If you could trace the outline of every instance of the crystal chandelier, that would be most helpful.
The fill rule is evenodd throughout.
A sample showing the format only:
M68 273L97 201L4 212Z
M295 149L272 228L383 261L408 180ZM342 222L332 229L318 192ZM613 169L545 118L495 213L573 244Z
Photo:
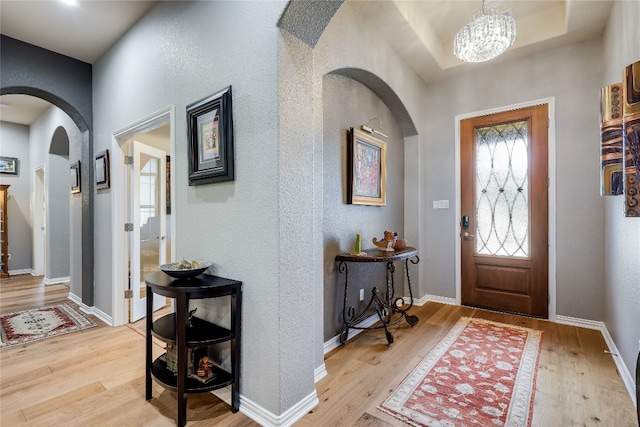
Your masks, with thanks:
M499 12L494 8L486 9L484 0L482 1L482 10L475 13L468 24L461 29L456 35L454 41L454 53L456 57L465 62L482 62L490 60L498 56L511 46L515 40L516 34L516 24L510 10Z

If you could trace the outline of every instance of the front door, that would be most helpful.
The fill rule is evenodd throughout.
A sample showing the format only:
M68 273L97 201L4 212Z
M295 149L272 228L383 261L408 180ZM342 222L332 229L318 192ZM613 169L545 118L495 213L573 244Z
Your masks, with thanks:
M548 110L546 104L463 120L460 124L461 144L461 288L461 304L548 318Z
M131 322L137 321L146 315L146 286L144 280L146 275L159 270L159 266L166 262L166 153L161 150L133 140L133 164L130 173L131 207L132 228L129 276L132 294L130 318ZM154 311L166 304L166 298L154 294Z

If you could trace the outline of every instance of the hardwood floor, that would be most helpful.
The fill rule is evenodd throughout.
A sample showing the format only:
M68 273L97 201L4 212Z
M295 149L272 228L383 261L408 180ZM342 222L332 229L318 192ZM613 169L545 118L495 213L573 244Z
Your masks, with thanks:
M320 405L296 423L296 427L353 426L360 427L407 426L400 421L375 408L402 379L439 341L461 316L479 317L544 330L543 344L537 381L533 420L533 426L557 427L576 426L636 426L635 409L617 372L611 355L603 353L607 347L600 333L596 331L551 323L546 321L430 302L411 311L421 318L415 327L401 326L394 329L395 343L388 348L382 331L367 331L327 355L325 359L328 376L316 384ZM175 394L154 383L153 397L149 402L144 399L144 329L138 324L112 328L95 319L98 327L0 351L0 426L174 426L176 416ZM62 285L43 286L41 279L26 275L2 280L0 287L0 311L4 313L67 300L68 289ZM232 414L227 405L208 393L190 395L188 401L188 426L222 426L253 427L259 425L241 413ZM162 354L162 348L156 343L153 353Z

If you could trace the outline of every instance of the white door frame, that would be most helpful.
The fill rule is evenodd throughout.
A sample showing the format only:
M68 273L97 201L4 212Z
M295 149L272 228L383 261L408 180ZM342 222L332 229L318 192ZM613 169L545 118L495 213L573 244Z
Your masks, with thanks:
M460 122L465 119L544 104L548 105L549 124L548 129L548 171L549 177L548 200L548 231L549 235L548 264L548 290L549 294L548 317L550 321L556 321L556 236L557 232L556 223L556 142L555 117L555 97L550 97L537 100L474 112L456 115L455 120L455 191L456 209L455 232L455 272L456 304L461 306L461 242L459 237L461 232L460 222L461 214L460 200L461 196L460 163Z
M46 232L47 216L46 211L47 207L46 174L46 167L44 164L34 169L33 218L33 227L34 229L32 238L33 250L33 274L37 276L46 275Z
M119 326L128 323L128 301L124 295L128 285L128 251L124 249L128 247L128 237L124 230L124 225L128 216L128 188L127 169L124 163L124 156L128 154L123 151L122 145L129 139L137 135L150 131L166 124L170 124L171 132L170 131L171 158L175 159L175 107L171 105L113 133L111 148L113 155L111 162L112 173L111 177L112 193L112 282L113 286L112 303L112 326ZM175 259L175 222L175 208L171 216L171 259ZM175 188L175 178L176 174L172 172L170 178L171 189ZM171 191L171 206L175 206L174 192Z

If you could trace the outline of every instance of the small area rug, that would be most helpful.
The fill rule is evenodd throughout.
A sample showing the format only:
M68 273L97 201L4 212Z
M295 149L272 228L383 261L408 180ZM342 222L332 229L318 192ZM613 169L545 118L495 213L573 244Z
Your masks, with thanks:
M66 303L62 303L46 307L4 314L0 315L0 350L60 335L78 331L96 326L95 322L85 316Z
M431 351L378 408L414 426L494 426L525 427L531 424L536 378L542 339L542 331L480 319L462 317L442 341Z

